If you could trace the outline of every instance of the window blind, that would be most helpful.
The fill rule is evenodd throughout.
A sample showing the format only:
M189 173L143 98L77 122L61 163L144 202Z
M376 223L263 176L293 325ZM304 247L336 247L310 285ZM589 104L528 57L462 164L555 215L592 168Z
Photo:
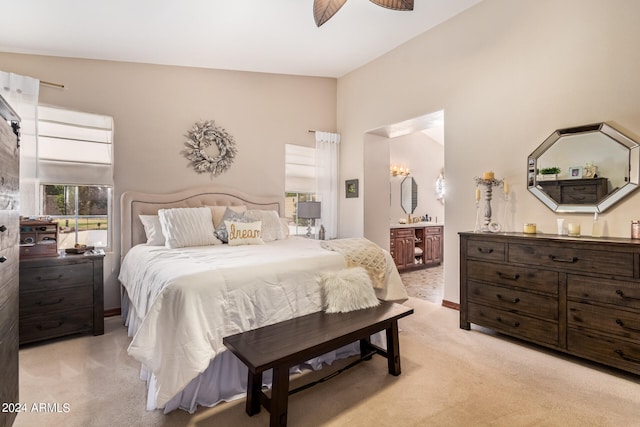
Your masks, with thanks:
M285 144L285 191L293 193L315 193L316 164L316 151L314 147L309 147L290 144Z
M50 183L88 185L113 185L113 119L109 116L80 112L45 106L38 106L38 115L37 176L40 183Z

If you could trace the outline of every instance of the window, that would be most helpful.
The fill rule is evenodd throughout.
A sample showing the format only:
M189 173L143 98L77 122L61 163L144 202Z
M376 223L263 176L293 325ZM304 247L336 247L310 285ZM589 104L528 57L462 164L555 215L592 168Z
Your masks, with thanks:
M78 244L107 248L111 247L111 229L113 172L112 151L113 121L111 117L44 106L38 106L37 177L40 188L39 195L40 215L52 217L59 224L60 232L58 248L68 248Z
M294 235L299 234L305 234L310 221L313 227L313 220L297 218L297 206L298 202L307 201L315 201L316 157L315 147L308 147L289 144L285 144L285 216L288 221L290 233ZM316 232L312 226L312 233Z

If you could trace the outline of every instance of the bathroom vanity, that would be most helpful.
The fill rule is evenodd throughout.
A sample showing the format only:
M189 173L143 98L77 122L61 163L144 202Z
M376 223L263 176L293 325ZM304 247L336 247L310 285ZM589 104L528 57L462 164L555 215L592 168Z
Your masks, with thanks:
M441 224L425 222L393 225L390 229L390 252L399 271L403 271L411 269L431 267L441 264L443 259L443 227Z

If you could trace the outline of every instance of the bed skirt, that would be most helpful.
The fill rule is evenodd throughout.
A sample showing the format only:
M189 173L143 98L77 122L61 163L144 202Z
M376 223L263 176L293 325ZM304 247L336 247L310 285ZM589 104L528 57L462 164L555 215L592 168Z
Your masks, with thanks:
M246 397L248 368L230 351L223 351L213 359L206 370L194 379L179 393L167 402L166 406L158 408L156 401L155 376L142 365L139 378L147 382L147 388L146 410L151 410L161 409L166 415L176 409L182 409L192 414L196 411L198 406L212 407L221 402L226 402ZM360 354L359 342L355 342L341 348L310 360L291 369L291 373L299 373L305 370L321 370L324 364L331 365L334 361ZM125 294L122 299L122 314L129 336L133 336L141 320L136 314L134 308ZM384 348L386 343L384 331L371 337L373 343ZM272 373L270 369L263 374L263 385L267 387L271 386Z

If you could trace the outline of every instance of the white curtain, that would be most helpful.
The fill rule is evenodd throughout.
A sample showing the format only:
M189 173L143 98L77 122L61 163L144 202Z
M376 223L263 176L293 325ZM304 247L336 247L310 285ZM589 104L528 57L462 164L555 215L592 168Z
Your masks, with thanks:
M36 215L38 211L38 193L36 157L37 153L37 111L39 91L39 80L29 77L6 72L0 70L0 93L21 118L20 127L20 215Z
M338 171L340 134L316 131L316 200L321 202L321 218L317 223L319 228L320 223L325 227L325 239L332 239L338 237L338 211L339 189L338 181L339 175Z

